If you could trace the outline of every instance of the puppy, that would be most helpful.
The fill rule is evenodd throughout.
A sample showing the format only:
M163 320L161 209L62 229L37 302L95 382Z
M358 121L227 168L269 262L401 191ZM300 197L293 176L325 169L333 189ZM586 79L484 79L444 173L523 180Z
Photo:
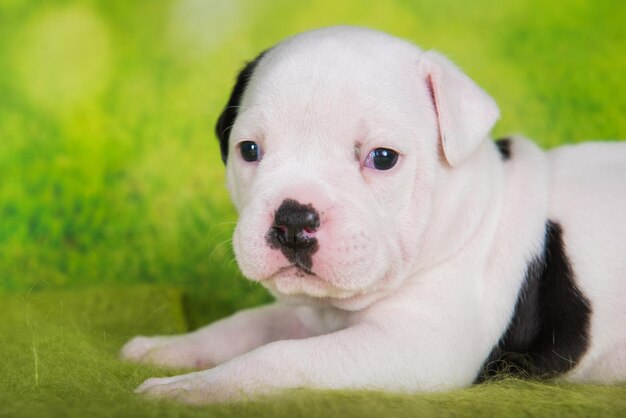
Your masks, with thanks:
M205 370L174 377L146 380L136 392L159 397L172 397L194 403L233 400L295 387L369 389L409 392L445 390L469 385L508 367L535 377L560 377L573 381L616 382L626 380L626 143L590 143L543 152L529 140L515 137L493 142L487 137L500 113L494 100L443 56L379 32L354 27L334 27L300 34L264 52L242 70L217 125L228 188L240 216L232 242L242 273L267 287L279 301L269 306L246 310L186 335L134 338L121 351L126 360Z

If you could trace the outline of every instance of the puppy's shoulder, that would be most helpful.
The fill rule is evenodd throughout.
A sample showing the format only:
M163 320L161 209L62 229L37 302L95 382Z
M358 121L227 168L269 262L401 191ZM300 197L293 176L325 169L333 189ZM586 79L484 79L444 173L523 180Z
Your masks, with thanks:
M494 144L498 151L502 160L509 163L514 162L523 162L537 158L542 159L543 152L539 146L529 138L519 135L509 135L511 136L502 137L494 140Z

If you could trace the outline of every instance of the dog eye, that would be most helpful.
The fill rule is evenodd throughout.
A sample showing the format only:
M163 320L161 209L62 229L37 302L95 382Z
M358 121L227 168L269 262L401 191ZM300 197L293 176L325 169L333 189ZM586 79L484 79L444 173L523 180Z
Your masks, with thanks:
M259 145L252 141L244 141L239 145L240 153L242 157L246 162L250 162L259 161L261 156L260 149Z
M373 168L379 170L387 170L392 168L397 163L398 159L398 153L393 150L385 148L376 148L370 152L364 163L364 167Z

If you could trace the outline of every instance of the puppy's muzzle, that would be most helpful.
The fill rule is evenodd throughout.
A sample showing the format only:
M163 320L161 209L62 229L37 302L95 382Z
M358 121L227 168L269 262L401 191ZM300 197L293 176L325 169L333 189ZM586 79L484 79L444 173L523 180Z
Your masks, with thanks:
M319 247L318 241L314 234L320 228L320 219L318 213L311 204L305 205L291 199L285 199L275 213L274 222L267 234L267 243L271 248L280 250L289 262L309 273L312 266L312 255Z

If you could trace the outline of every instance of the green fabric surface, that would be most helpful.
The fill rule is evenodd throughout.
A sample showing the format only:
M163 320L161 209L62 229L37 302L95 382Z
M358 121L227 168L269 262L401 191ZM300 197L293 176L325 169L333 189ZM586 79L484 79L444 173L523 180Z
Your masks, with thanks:
M141 286L125 288L94 288L85 290L36 292L18 296L0 296L0 357L3 362L0 372L0 417L193 417L308 417L511 416L591 417L618 416L626 415L626 386L578 385L552 382L542 383L508 379L441 394L396 395L376 392L353 391L327 392L298 390L254 402L193 407L166 401L143 400L131 391L146 378L182 372L130 364L118 359L117 354L122 344L133 335L182 332L187 328L184 310L185 297L179 291L160 287Z
M93 289L78 291L55 291L0 297L0 358L4 361L0 370L0 415L9 417L26 416L61 416L86 413L93 404L99 404L102 409L101 416L106 416L105 401L113 408L118 399L128 398L132 388L155 371L122 363L117 358L117 352L125 340L138 333L170 333L183 331L186 325L182 312L180 292L143 286L135 289Z

